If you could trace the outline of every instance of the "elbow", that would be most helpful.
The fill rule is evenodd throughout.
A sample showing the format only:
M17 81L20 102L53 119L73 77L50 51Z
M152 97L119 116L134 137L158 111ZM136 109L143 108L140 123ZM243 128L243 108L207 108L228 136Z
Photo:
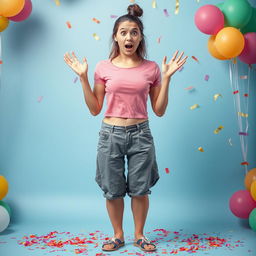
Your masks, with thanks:
M164 112L155 112L155 113L158 117L162 117L164 114Z
M97 116L100 112L96 112L90 111L90 112L93 116Z

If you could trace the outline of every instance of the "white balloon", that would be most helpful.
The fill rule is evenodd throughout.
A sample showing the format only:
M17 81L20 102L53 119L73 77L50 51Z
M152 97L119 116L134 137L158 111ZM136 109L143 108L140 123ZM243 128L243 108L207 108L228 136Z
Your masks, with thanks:
M0 205L0 232L4 231L8 226L10 221L10 217L8 212L4 207Z

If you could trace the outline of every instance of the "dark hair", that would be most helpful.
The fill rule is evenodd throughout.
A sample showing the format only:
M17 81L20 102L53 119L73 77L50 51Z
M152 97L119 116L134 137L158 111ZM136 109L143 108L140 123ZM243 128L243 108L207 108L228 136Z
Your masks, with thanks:
M118 44L114 39L114 38L116 34L120 23L127 21L135 22L138 26L140 30L142 38L136 52L140 58L144 58L147 55L146 50L145 37L143 31L144 27L142 22L139 17L141 17L143 13L143 11L138 4L133 4L133 5L129 5L127 9L128 13L128 14L119 17L115 22L111 39L111 43L112 45L109 57L111 59L115 58L119 53L119 48Z

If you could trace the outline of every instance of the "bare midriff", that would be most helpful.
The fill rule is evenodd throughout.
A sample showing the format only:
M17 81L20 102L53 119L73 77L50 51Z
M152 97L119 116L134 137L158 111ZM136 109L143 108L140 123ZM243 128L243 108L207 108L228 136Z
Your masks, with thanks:
M103 120L103 122L111 125L123 126L127 126L141 123L149 119L139 119L127 118L111 117L105 117Z

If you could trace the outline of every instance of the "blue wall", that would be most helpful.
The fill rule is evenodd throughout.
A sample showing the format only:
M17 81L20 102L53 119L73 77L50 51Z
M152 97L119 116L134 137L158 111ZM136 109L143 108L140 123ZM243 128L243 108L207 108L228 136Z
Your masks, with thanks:
M96 163L95 163L98 134L105 109L96 117L91 116L84 102L83 93L79 80L74 84L75 75L63 61L63 54L74 50L80 58L86 56L89 64L89 79L93 87L93 74L96 63L102 59L108 58L110 37L114 21L109 15L124 15L130 2L126 0L98 1L92 0L61 0L61 6L56 6L53 0L49 1L33 0L33 13L28 20L18 23L13 23L1 34L3 63L1 67L0 110L0 173L6 177L9 183L9 193L5 199L13 210L13 222L18 222L56 219L79 220L87 216L94 220L100 216L107 219L104 200L102 193L94 181ZM238 133L238 127L229 77L229 62L216 60L208 54L207 45L208 36L200 32L194 25L194 14L199 7L206 4L214 4L219 1L180 1L180 14L174 15L175 1L157 0L157 8L153 9L150 1L141 0L136 2L145 10L143 18L148 49L148 59L156 61L160 66L164 54L170 58L176 49L183 50L189 58L183 70L175 74L170 84L168 109L162 118L155 116L148 103L150 123L154 137L161 180L152 190L149 218L153 221L157 215L161 219L170 218L177 220L222 218L237 221L228 208L228 201L233 192L243 188L245 169L239 164L243 161ZM249 169L256 167L255 150L256 130L255 113L255 66L250 81L248 156ZM248 70L246 65L238 62L240 72L243 76ZM217 136L213 131L221 125L225 127ZM97 33L101 38L98 42L93 38L92 33ZM200 108L190 111L190 105L199 104ZM214 101L212 96L218 93L223 96ZM184 90L189 86L194 86L195 90L191 92ZM102 22L98 25L92 21L93 16ZM163 11L166 8L171 16L166 17ZM203 79L207 73L210 77L208 82ZM67 21L71 22L72 28L68 30ZM165 174L165 168L170 168L170 174ZM199 59L199 63L192 59L192 55ZM197 150L201 145L205 152L201 152ZM162 35L160 45L156 40ZM231 137L232 146L228 143ZM40 95L42 100L38 102Z

